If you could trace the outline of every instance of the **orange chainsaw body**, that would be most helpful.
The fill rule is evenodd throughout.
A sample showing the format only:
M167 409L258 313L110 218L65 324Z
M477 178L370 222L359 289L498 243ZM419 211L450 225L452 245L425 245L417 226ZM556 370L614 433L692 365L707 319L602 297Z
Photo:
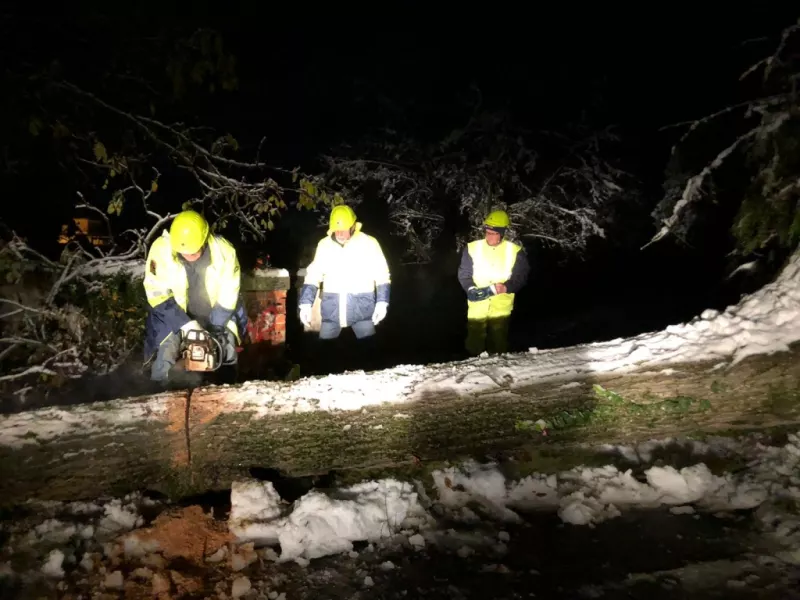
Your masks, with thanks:
M205 331L197 330L190 330L185 336L184 349L182 354L184 369L188 371L197 371L204 372L216 370L219 366L217 354L215 352L215 342Z

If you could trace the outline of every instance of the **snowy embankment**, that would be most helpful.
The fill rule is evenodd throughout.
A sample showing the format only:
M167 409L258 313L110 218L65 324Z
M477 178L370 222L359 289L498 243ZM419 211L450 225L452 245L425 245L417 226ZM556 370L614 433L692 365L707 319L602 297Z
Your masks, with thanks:
M430 546L466 559L477 553L489 553L502 560L516 527L536 512L555 512L566 525L583 526L612 521L628 510L668 510L679 516L706 512L720 518L732 517L735 511L755 509L756 522L778 550L773 559L789 565L800 565L800 522L795 509L800 500L800 436L790 435L785 445L763 445L756 437L704 441L655 440L633 447L603 447L596 450L632 461L638 474L609 465L601 468L580 467L558 473L536 474L510 482L494 464L468 463L433 472L431 480L411 483L390 479L366 482L340 490L313 490L289 505L282 500L270 482L251 480L236 482L231 493L232 508L227 521L215 521L196 507L166 507L136 494L108 502L30 503L32 517L2 526L9 538L0 556L0 576L53 585L113 590L138 586L156 595L174 588L188 592L198 565L217 572L216 587L219 597L245 595L262 564L292 561L306 567L312 559L335 554L358 558L353 542L370 543L369 552L423 551ZM693 464L687 467L652 466L650 460L659 449L683 445ZM747 464L747 468L714 475L704 462L722 457ZM396 566L384 559L378 570L363 577L365 586ZM186 561L194 564L194 575L182 572ZM145 525L146 512L163 514ZM279 598L275 585L266 597Z
M800 253L797 253L775 281L722 312L707 310L690 322L630 338L544 351L532 349L526 354L510 354L494 358L484 357L443 365L403 366L372 373L355 372L301 380L290 384L248 382L239 387L236 394L229 394L226 401L263 415L320 410L358 410L366 406L385 403L407 403L443 391L465 395L488 391L501 387L511 390L550 380L572 381L595 375L668 367L676 364L715 360L719 367L736 364L749 356L786 351L792 343L800 340Z
M422 399L440 394L463 396L502 390L512 391L549 381L570 383L601 375L660 370L668 374L671 366L694 362L710 362L716 370L733 366L749 356L785 351L800 338L800 253L796 253L775 281L720 313L710 310L689 322L635 337L557 349L474 359L437 365L407 365L370 373L358 372L307 378L291 383L254 381L239 386L218 388L220 398L228 411L246 410L257 417L309 411L351 411L384 404L412 404ZM93 406L45 409L0 417L0 445L14 447L48 440L60 435L105 429L112 423L124 428L149 420L162 420L171 406L155 396L135 405L123 399L104 404L104 411L96 411Z
M163 506L134 493L121 500L85 502L29 502L30 517L2 525L9 538L0 554L0 583L5 578L59 585L64 589L118 590L138 586L155 596L196 584L173 560L187 558L217 573L217 597L246 597L257 564L293 561L302 565L331 554L357 555L354 542L365 542L378 549L403 548L412 553L436 546L465 559L484 549L503 556L513 531L533 512L555 513L567 526L589 526L611 522L631 510L668 510L677 516L708 513L722 517L741 510L753 511L757 523L782 549L775 558L790 564L800 564L800 517L800 437L793 434L783 446L764 446L755 438L682 442L692 456L688 467L651 464L652 455L675 440L653 441L633 447L605 447L598 450L629 462L633 471L613 466L585 467L509 480L498 465L469 462L433 471L426 481L377 480L331 491L312 490L290 504L281 499L271 482L239 480L232 485L230 517L222 524L195 510ZM542 352L479 359L443 365L398 368L371 374L355 373L283 383L254 383L236 388L222 388L221 402L266 416L291 412L353 410L377 404L413 402L441 389L464 396L485 391L520 388L546 380L570 382L601 373L625 373L701 361L721 370L752 355L784 351L800 337L800 254L796 256L776 281L719 314L708 311L689 323L628 339ZM106 404L101 412L90 407L55 408L4 417L0 423L0 444L16 448L46 442L63 434L91 432L94 427L127 427L161 417L170 409L163 396L134 403L122 400ZM734 472L715 473L706 465L721 456L747 466ZM505 529L488 536L480 526L488 522ZM378 570L363 577L365 587L381 576ZM145 516L166 509L155 522ZM267 597L281 598L274 586ZM186 413L181 409L178 416L183 424Z

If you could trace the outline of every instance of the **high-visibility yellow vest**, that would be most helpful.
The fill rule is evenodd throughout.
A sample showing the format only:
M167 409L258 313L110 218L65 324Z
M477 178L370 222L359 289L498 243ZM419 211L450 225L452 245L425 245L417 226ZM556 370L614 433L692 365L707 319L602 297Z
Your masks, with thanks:
M185 268L171 248L168 230L163 235L154 241L149 251L145 268L144 288L150 305L156 307L172 297L183 310L187 311L188 295L188 279ZM239 296L241 276L237 254L231 243L219 236L209 235L206 247L210 253L210 263L205 272L205 286L211 306L219 305L223 309L235 311ZM228 326L238 339L239 335L235 324L231 321Z
M517 256L522 247L505 239L496 246L491 246L483 239L469 242L467 249L472 260L473 270L473 282L477 288L487 287L493 284L506 282L510 279ZM509 317L513 309L515 294L510 293L492 295L487 299L475 302L468 300L468 319L481 319Z

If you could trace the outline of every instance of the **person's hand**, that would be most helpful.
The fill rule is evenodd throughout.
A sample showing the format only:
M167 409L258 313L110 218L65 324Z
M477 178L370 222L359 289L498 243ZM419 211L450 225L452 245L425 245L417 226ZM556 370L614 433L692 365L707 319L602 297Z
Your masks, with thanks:
M310 326L311 322L312 312L312 306L307 304L299 306L299 318L301 322L304 326Z
M192 320L187 323L181 327L181 331L182 337L185 337L189 332L194 330L203 332L206 329L200 325L198 321Z
M468 299L475 302L480 301L485 299L492 294L490 288L478 288L473 286L468 289L467 294Z
M222 354L221 359L223 365L230 365L235 364L237 360L236 343L236 339L232 331L231 331L226 327L214 332L215 337L219 343Z
M507 288L505 284L503 283L496 283L498 284L494 284L495 294L500 294L507 293Z
M385 319L388 311L388 303L383 301L377 302L373 313L372 320L374 325L378 325L381 321Z

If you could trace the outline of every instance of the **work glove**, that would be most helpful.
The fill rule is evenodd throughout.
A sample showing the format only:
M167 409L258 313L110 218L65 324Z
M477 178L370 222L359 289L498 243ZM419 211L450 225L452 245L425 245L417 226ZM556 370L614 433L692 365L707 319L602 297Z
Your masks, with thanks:
M237 360L236 343L236 339L232 331L226 328L225 330L216 334L216 337L220 344L222 351L222 365L229 365L236 364Z
M372 320L374 325L378 325L381 321L385 319L388 311L388 303L384 301L377 302L373 313Z
M311 322L312 314L312 306L308 304L304 304L299 306L299 318L302 324L306 326L310 326Z
M483 300L494 294L490 287L478 288L474 286L468 289L467 294L468 299L475 302Z
M184 339L189 332L193 330L201 331L205 331L205 328L201 326L199 322L195 320L192 320L187 323L181 327L181 338Z
M221 361L223 365L228 365L235 364L237 360L236 345L236 338L233 332L226 326L209 326L210 335L219 343L221 351Z

